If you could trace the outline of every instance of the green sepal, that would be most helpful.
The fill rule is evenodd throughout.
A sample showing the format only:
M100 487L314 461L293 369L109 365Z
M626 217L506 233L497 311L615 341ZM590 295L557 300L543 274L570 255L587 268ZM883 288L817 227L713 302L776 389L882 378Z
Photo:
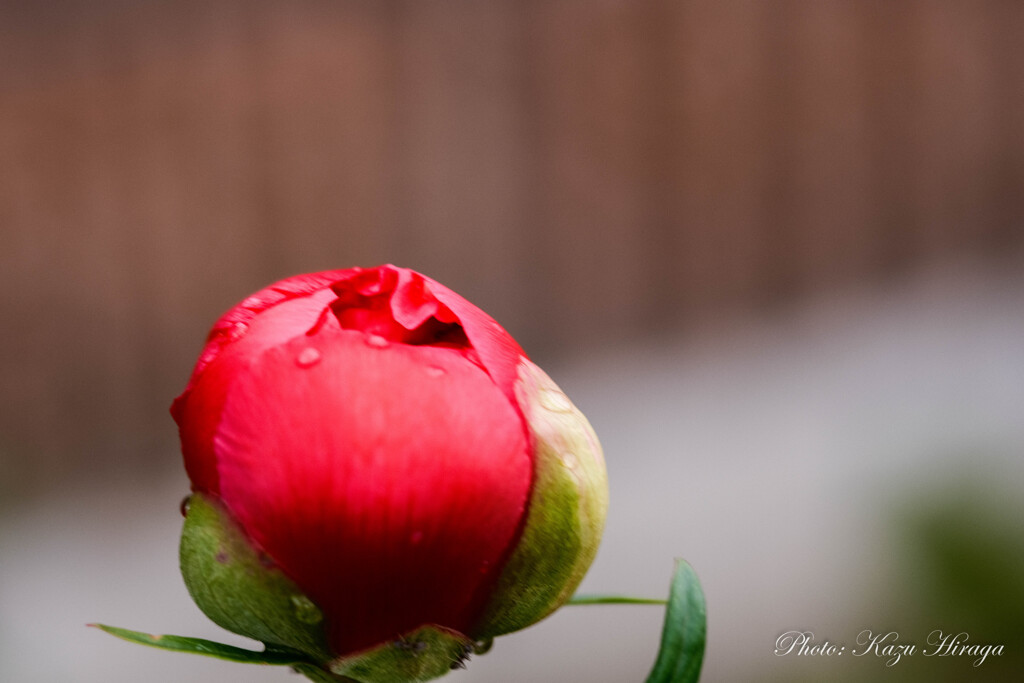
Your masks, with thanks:
M692 566L678 558L671 586L658 656L646 683L695 683L699 678L704 654L706 638L706 601L698 578Z
M364 683L418 683L435 679L448 673L453 669L462 668L467 658L477 650L473 641L458 632L435 626L423 626L393 641L379 645L368 651L337 659L329 664L328 668L332 673Z
M283 650L301 655L292 668L315 681L326 683L418 683L439 677L462 663L474 649L474 642L462 634L435 626L424 626L397 639L362 652L338 658L329 654L321 611L267 558L255 548L231 516L220 504L201 494L195 494L190 498L181 545L181 569L187 587L195 602L210 619L224 628L267 644L268 652Z
M242 663L291 666L307 663L307 657L301 653L285 650L266 649L262 651L250 650L203 639L171 635L156 635L100 624L88 624L91 626L127 641L166 650L196 654Z
M486 638L520 630L544 618L567 601L579 584L594 558L602 535L608 504L607 476L601 447L593 430L583 415L549 377L533 363L524 360L520 364L515 396L530 429L534 452L534 478L525 524L517 545L507 561L473 634Z
M324 634L322 612L274 564L254 547L227 511L220 505L202 494L194 494L190 499L180 546L181 571L187 588L194 601L211 620L230 631L263 642L271 648L283 648L304 653L310 661L323 663L331 659Z

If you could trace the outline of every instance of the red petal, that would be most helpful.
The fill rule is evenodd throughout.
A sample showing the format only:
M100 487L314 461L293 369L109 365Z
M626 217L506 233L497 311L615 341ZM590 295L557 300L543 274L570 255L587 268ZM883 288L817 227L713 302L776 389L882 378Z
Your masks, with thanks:
M249 328L258 317L283 303L331 288L338 297L331 305L343 326L401 341L408 337L394 328L414 331L432 317L443 323L456 323L461 326L481 363L495 382L513 403L518 360L526 355L512 337L490 316L445 286L414 271L389 264L370 269L354 268L299 275L278 282L245 299L222 316L212 328L188 385L171 407L172 414L181 425L184 401L199 377L223 350L248 335Z
M457 318L482 364L492 379L514 404L516 400L514 388L517 377L517 368L520 358L527 358L526 354L514 339L501 325L482 310L443 285L429 278L423 277L430 293Z
M195 489L220 496L245 529L324 610L329 617L332 641L339 655L373 645L430 622L467 632L481 606L480 601L514 543L528 497L532 466L526 431L514 397L516 366L524 352L494 320L451 290L413 271L386 266L302 275L279 282L240 303L216 322L186 390L171 407L180 428L186 467Z
M488 376L453 348L396 344L371 346L360 333L331 328L272 347L262 347L227 390L214 442L221 497L248 533L327 614L333 648L339 655L374 645L429 622L467 632L479 609L476 594L490 579L514 537L527 500L532 464L520 416Z
M217 320L207 337L207 342L193 371L189 387L210 362L214 360L223 348L247 334L249 326L257 316L272 308L290 300L309 296L328 287L332 282L356 269L348 269L299 275L279 281L246 298L227 312Z
M254 309L246 307L244 302L222 317L211 335L212 341L208 344L187 388L172 406L172 414L179 426L185 465L194 489L218 494L219 485L213 441L229 386L239 377L247 374L249 365L266 350L303 336L319 319L333 295L328 288L285 298L257 316ZM226 341L214 335L228 335L230 330L236 330L234 339ZM245 325L244 332L240 329L235 325ZM253 302L255 298L251 297L245 302Z

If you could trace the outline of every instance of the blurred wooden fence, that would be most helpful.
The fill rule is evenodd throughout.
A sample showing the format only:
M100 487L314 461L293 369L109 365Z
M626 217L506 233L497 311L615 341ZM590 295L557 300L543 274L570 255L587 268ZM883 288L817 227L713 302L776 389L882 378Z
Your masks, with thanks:
M7 492L56 474L142 465L165 454L174 433L165 408L184 382L205 330L217 314L253 289L294 272L388 261L420 268L494 312L533 351L567 350L675 327L722 307L749 307L967 251L990 257L1021 247L1024 221L1024 4L1018 0L548 0L382 0L318 2L8 0L0 4L0 273L2 312L0 452Z

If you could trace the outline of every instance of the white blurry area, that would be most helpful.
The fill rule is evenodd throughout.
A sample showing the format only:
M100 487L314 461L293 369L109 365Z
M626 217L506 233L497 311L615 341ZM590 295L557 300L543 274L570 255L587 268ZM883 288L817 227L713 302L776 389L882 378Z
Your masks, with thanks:
M709 641L703 681L762 680L792 664L771 655L775 637L788 629L810 629L824 637L852 641L875 596L880 585L894 579L885 524L893 506L938 482L973 472L1019 490L1024 475L1024 276L958 265L868 290L832 294L767 319L728 321L673 343L648 344L582 357L547 369L592 420L605 446L613 497L605 541L582 590L664 596L674 556L685 556L701 574L709 605ZM244 643L209 623L190 602L177 573L178 502L188 486L180 474L158 488L117 481L102 489L85 488L8 511L0 521L0 680L27 683L65 682L298 681L285 669L249 667L129 645L84 626L88 621ZM642 681L653 659L661 627L661 607L570 607L525 632L500 639L491 652L448 678L454 683L514 681Z

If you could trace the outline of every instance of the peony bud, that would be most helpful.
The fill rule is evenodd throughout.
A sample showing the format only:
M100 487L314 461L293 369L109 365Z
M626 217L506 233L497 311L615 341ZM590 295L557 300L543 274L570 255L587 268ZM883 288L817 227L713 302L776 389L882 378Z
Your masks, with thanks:
M570 597L596 554L607 508L607 484L601 448L586 419L494 320L451 290L413 271L388 265L304 275L281 281L244 300L216 322L185 391L172 406L192 487L181 547L182 573L194 601L217 624L276 648L301 652L313 664L301 670L315 680L375 683L429 680L441 676L492 637L524 628L548 615Z

